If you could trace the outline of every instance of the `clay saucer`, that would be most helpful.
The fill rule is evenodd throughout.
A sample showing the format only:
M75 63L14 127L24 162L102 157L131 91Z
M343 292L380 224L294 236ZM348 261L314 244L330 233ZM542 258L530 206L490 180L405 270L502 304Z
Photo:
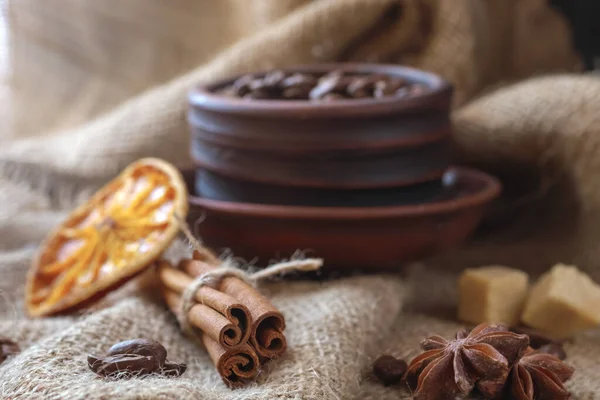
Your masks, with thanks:
M389 270L400 269L404 263L417 260L457 246L464 242L474 230L482 218L486 207L500 192L501 186L498 180L485 173L468 168L452 167L443 177L446 197L438 201L415 205L368 207L321 207L272 205L232 202L213 200L191 195L188 221L207 245L216 250L231 249L235 255L247 260L256 260L263 265L274 259L287 258L299 249L310 255L324 258L327 269ZM184 171L190 193L194 193L195 171Z

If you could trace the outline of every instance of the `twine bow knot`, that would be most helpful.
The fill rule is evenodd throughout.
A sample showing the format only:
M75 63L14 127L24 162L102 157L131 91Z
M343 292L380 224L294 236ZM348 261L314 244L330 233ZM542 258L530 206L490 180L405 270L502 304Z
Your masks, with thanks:
M218 284L223 278L232 276L236 277L255 287L259 282L268 278L293 272L305 272L314 271L320 269L323 264L323 259L312 258L284 261L274 264L264 269L251 273L245 271L239 268L233 259L229 258L224 261L218 268L207 272L195 278L193 282L189 284L182 294L181 306L181 310L179 314L179 323L182 330L187 333L192 333L193 331L188 319L188 314L194 303L195 294L202 286L212 286Z
M179 323L182 331L189 334L194 333L188 319L188 314L194 303L195 294L201 287L217 285L223 278L232 276L236 277L253 286L256 287L260 281L279 275L284 275L293 272L306 272L315 271L321 268L323 264L323 260L319 258L293 259L286 261L282 261L271 265L266 268L250 273L239 268L239 265L231 256L222 262L220 266L197 277L186 288L182 293L181 302L181 308L178 317ZM206 249L194 236L186 223L181 218L177 218L181 229L194 248L201 253L206 253Z

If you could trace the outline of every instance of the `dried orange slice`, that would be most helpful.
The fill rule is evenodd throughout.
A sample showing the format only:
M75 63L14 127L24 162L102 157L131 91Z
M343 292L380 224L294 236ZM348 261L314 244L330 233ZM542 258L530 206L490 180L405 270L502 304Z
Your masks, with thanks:
M143 270L162 254L178 233L179 225L176 216L184 219L188 211L187 188L178 170L167 162L147 157L131 164L118 176L95 194L88 202L78 208L53 232L45 240L28 274L26 292L26 304L30 316L41 316L53 314L80 306L103 295Z

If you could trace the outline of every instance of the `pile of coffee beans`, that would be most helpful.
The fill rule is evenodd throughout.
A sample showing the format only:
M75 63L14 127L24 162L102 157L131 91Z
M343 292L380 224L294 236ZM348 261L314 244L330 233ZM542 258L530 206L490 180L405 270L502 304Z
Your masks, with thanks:
M246 75L239 78L230 85L217 91L217 93L231 97L260 100L296 100L331 101L349 99L380 98L391 96L403 98L418 95L427 91L427 86L419 83L412 83L400 78L392 77L380 74L364 74L350 73L339 70L335 70L323 75L304 73L286 73L280 70L274 70L262 76Z

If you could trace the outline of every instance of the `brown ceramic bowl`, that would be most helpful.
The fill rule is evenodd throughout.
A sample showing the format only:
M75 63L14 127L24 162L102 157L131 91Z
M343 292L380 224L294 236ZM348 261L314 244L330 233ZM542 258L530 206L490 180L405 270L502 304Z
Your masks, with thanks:
M216 250L231 249L235 255L248 260L258 259L263 264L270 260L288 257L298 249L308 251L308 254L323 257L329 270L342 269L383 270L400 269L403 263L410 262L459 245L471 234L481 219L487 204L500 193L500 184L496 179L484 173L465 168L451 168L443 178L448 185L447 198L433 203L407 206L363 207L317 207L266 205L217 201L191 195L189 222L208 246ZM185 174L190 190L193 194L195 172L186 170Z
M451 162L451 149L449 137L451 130L449 115L452 92L450 84L438 76L422 71L394 65L360 64L324 64L286 69L285 72L325 73L338 69L358 74L375 73L397 77L428 87L422 94L404 98L390 96L378 99L351 99L325 103L300 100L252 100L228 97L214 92L233 82L237 77L194 88L189 95L190 108L188 118L192 133L191 155L197 165L233 182L240 180L274 185L310 188L345 189L362 189L407 186L428 181L439 180Z

